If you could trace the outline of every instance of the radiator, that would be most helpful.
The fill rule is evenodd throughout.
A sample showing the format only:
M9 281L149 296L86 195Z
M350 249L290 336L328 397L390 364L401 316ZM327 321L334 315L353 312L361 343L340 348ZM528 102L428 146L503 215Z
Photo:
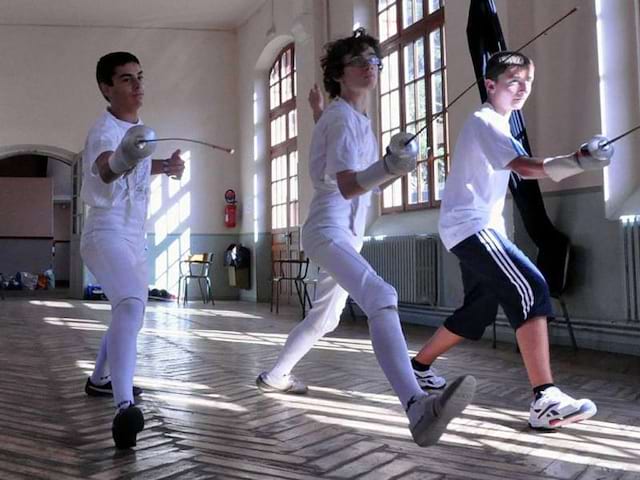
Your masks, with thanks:
M623 241L624 263L624 277L627 317L629 320L640 321L640 220L640 216L625 216L621 218L621 224Z
M435 236L386 236L380 239L376 237L369 237L365 239L362 254L382 278L397 289L400 303L437 305L438 299L438 291L439 239Z

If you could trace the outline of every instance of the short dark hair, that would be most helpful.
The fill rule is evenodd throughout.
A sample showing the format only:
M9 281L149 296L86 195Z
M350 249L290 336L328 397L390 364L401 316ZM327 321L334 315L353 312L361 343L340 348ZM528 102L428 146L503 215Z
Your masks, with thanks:
M486 64L484 78L497 81L498 77L508 69L512 67L528 68L533 63L531 59L522 53L511 51L502 51L494 54L490 57Z
M105 55L100 58L97 64L96 71L96 77L98 84L102 83L113 87L113 76L117 67L130 63L135 63L141 65L137 57L131 53L127 52L113 52Z
M364 51L367 47L371 47L374 51L377 57L381 57L381 52L379 41L375 38L367 34L365 28L359 28L354 31L352 36L336 40L325 45L325 54L321 59L321 65L323 72L323 84L330 97L334 98L340 95L341 89L338 79L343 75L344 69L344 57L347 55L357 55Z

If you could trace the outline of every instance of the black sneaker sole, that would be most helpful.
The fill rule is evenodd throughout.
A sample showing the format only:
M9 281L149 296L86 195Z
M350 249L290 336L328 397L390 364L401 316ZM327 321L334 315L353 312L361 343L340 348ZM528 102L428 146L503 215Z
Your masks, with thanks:
M109 386L98 386L93 384L88 380L85 386L85 392L88 396L97 397L112 397L113 393L110 382L107 385ZM133 386L132 392L134 397L140 396L143 392L143 389L137 386Z
M142 411L137 407L131 406L126 409L119 412L114 418L112 428L112 435L117 449L127 449L136 446L137 434L143 430L144 426L144 417Z

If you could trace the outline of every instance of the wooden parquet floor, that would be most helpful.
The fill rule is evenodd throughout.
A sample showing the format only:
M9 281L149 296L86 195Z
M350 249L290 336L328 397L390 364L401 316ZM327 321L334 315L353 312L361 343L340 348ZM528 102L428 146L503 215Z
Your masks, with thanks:
M253 384L258 373L273 362L289 331L298 320L298 312L288 308L278 316L268 312L268 305L226 301L205 309L200 302L183 309L170 304L151 303L139 342L139 358L136 383L146 390L140 401L147 423L134 450L115 451L110 431L113 408L110 399L85 397L83 389L110 314L106 303L20 298L0 301L0 479L104 480L119 479L154 480L248 479L479 480L640 480L640 358L589 351L574 352L561 348L553 348L555 380L569 393L594 399L600 411L592 420L549 434L531 433L526 423L530 394L521 360L510 344L492 350L487 342L463 344L438 361L439 371L450 378L463 373L473 373L480 383L475 401L451 425L437 446L423 450L412 443L404 415L374 359L365 321L345 319L339 329L317 345L294 371L311 386L308 396L262 395ZM405 326L410 348L416 351L431 331L427 327Z

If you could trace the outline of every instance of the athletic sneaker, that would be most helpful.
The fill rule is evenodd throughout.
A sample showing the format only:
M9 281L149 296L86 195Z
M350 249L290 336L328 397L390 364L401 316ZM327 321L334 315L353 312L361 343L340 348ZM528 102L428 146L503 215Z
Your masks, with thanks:
M437 375L437 373L433 367L431 367L425 371L421 371L414 369L414 374L419 385L423 389L443 389L446 385L446 379L443 377Z
M575 399L565 394L556 386L547 388L541 392L541 396L532 402L530 408L529 424L531 428L543 430L552 430L565 425L581 421L590 418L596 414L597 408L595 404L589 399Z
M410 421L409 428L416 444L423 447L435 445L452 419L461 413L472 400L476 387L476 379L472 376L462 376L453 381L441 394L433 394L422 396L408 407L407 412Z
M132 403L126 408L120 409L113 420L112 429L112 435L117 449L126 449L136 446L136 440L137 434L143 430L144 426L144 417L142 411Z
M91 382L90 378L88 378L85 387L85 393L89 396L113 396L112 385L110 381L103 385L96 385ZM143 392L142 388L134 385L133 388L133 396L135 397L141 395Z
M273 392L292 394L306 394L309 388L301 381L292 375L288 375L288 381L286 385L282 387L275 386L267 382L267 372L263 372L256 378L256 384L261 391L267 393L275 393Z

